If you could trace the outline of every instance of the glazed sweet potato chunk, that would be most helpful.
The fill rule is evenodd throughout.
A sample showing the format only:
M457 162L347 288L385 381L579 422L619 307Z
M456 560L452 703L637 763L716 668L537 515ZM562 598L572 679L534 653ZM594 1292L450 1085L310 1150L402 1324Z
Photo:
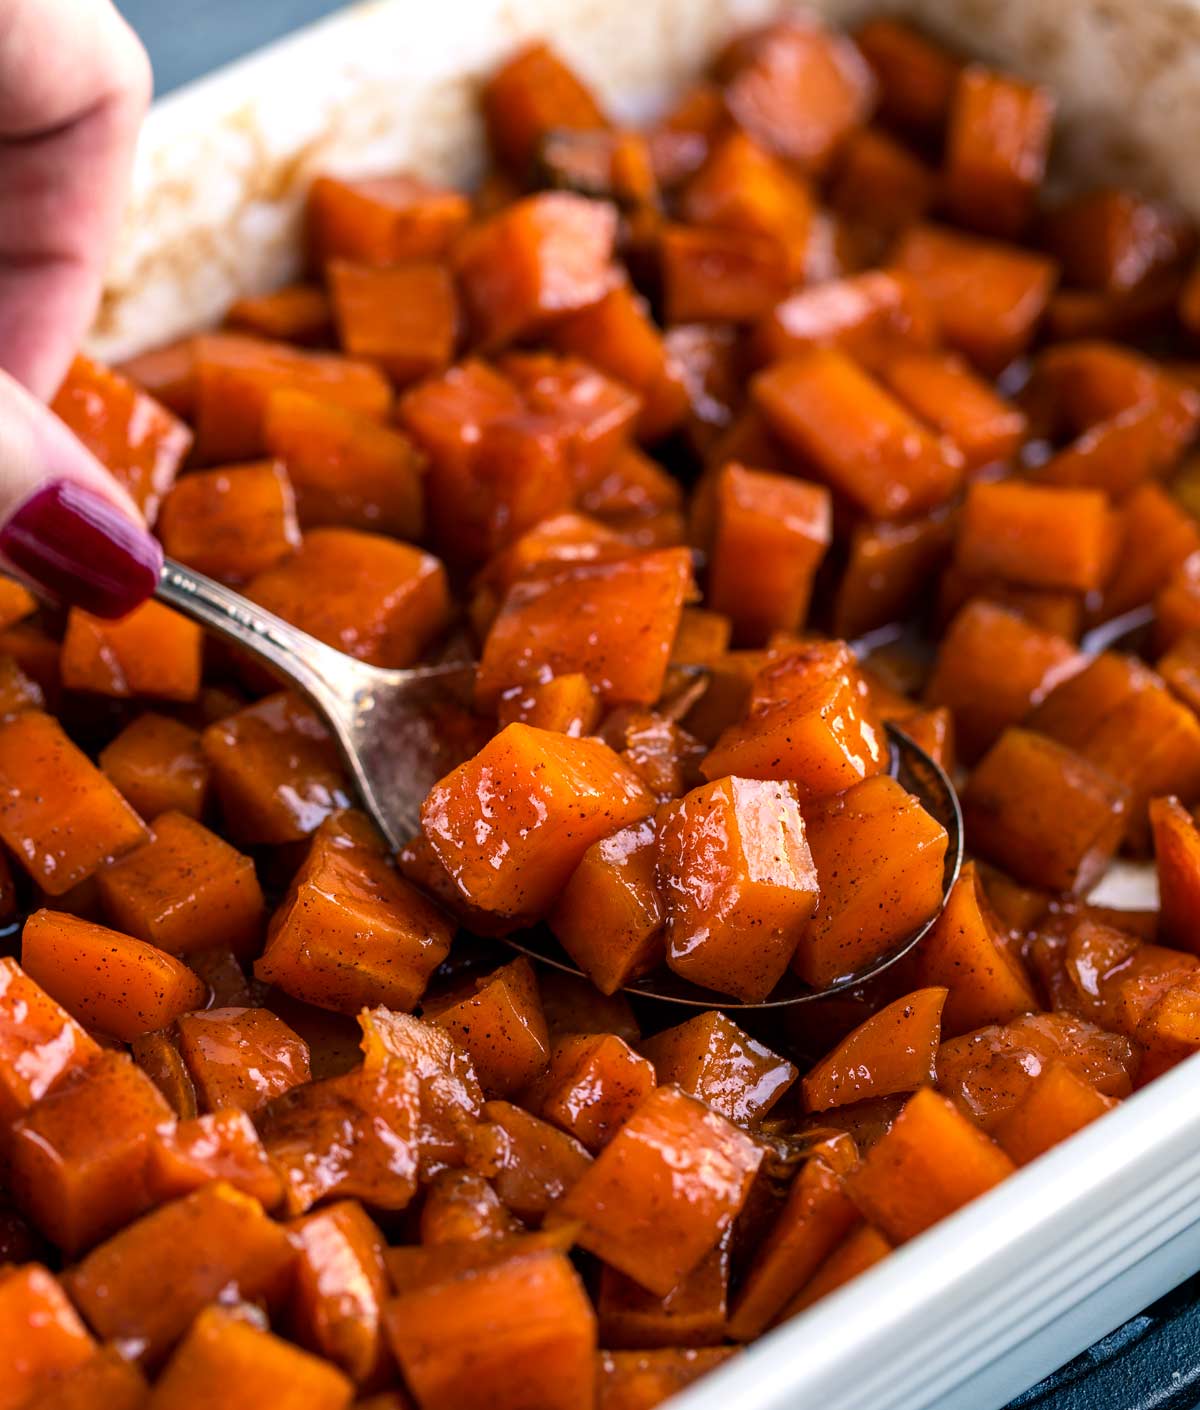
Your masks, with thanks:
M1146 1010L1135 1030L1137 1040L1142 1050L1142 1059L1138 1069L1138 1082L1142 1085L1200 1050L1200 989L1193 976L1166 989Z
M180 1014L203 1005L207 997L206 986L190 969L160 948L66 913L42 909L29 916L22 933L22 966L28 974L86 1026L127 1042L139 1035L167 1026Z
M37 607L37 600L27 587L10 577L0 574L0 630L5 630L34 613Z
M204 810L212 771L201 749L199 732L170 717L146 711L129 724L98 756L102 772L145 820L152 823L162 813L173 811L198 819Z
M604 1351L599 1354L596 1410L651 1410L718 1367L734 1353L734 1347L686 1347L630 1351Z
M1152 799L1149 809L1160 898L1160 927L1170 942L1200 955L1200 837L1193 819L1175 797Z
M149 1394L147 1382L141 1371L115 1348L106 1346L62 1375L55 1378L29 1401L23 1402L27 1410L142 1410Z
M641 1051L653 1064L660 1083L674 1085L740 1126L754 1127L790 1089L798 1074L794 1065L740 1028L727 1015L708 1011L641 1042Z
M279 460L267 460L190 474L176 484L163 503L158 529L166 552L189 567L226 583L242 583L293 554L301 543L294 496L285 466Z
M1060 489L1008 481L974 484L968 489L955 550L956 562L964 572L982 577L991 575L1036 588L1061 588L1084 592L1102 588L1110 575L1118 543L1116 522L1104 496L1097 491Z
M751 323L765 315L786 295L790 282L788 250L775 237L743 229L727 229L716 226L668 224L660 232L658 249L665 321L674 324L715 322L740 324Z
M524 1098L544 1118L559 1126L595 1155L611 1139L642 1099L656 1086L655 1066L645 1056L641 1056L616 1034L579 1034L560 1037L551 1046L549 1066Z
M953 353L914 351L901 351L889 358L882 370L883 381L910 410L951 440L961 452L968 472L996 463L1009 461L1019 448L1027 432L1027 418L1020 408L1007 401Z
M435 257L445 253L470 220L470 200L464 193L427 183L414 175L404 173L352 181L319 175L310 189L306 224L315 264L337 257L383 265L416 258Z
M60 660L62 683L70 688L121 698L143 695L181 701L195 700L200 690L202 634L198 625L155 601L147 601L117 622L97 617L78 608L71 608Z
M858 972L888 952L936 913L941 903L944 857L948 841L945 829L889 775L876 775L808 809L806 817L808 840L820 890L819 904L802 932L792 966L810 985L823 986L842 976Z
M1158 484L1141 485L1119 506L1121 547L1095 616L1106 620L1151 602L1179 568L1200 545L1200 524Z
M253 945L261 933L265 905L252 861L194 819L178 813L164 813L156 819L151 840L105 870L98 883L105 913L120 929L171 954L183 955L224 944L239 952Z
M216 1180L223 1181L262 1204L265 1209L275 1209L282 1197L282 1180L270 1161L251 1118L239 1108L230 1107L181 1120L172 1127L161 1127L151 1152L149 1181L157 1199L176 1199Z
M308 1045L276 1015L264 1008L215 1008L182 1016L177 1025L178 1045L202 1106L211 1112L232 1106L251 1113L281 1093L310 1080Z
M800 1292L784 1310L783 1319L790 1318L854 1279L884 1259L893 1250L893 1244L872 1225L860 1223L837 1246L820 1265L816 1272Z
M445 574L441 563L431 555L409 545L352 529L322 528L305 533L301 548L292 558L254 577L246 587L247 595L262 606L345 653L375 665L400 667L414 664L447 623L449 607Z
M917 990L891 1003L862 1023L806 1074L802 1086L804 1104L809 1111L820 1111L874 1097L910 1092L936 1079L935 1061L940 1040L942 1011L948 991L940 986Z
M100 1055L101 1049L76 1020L25 973L14 958L0 956L0 1127L5 1128L20 1114L30 1109L70 1072L84 1068Z
M572 738L512 723L491 740L480 753L436 784L422 807L422 831L465 899L475 906L503 916L544 915L593 841L652 812L653 801L635 774L599 741Z
M730 1258L727 1238L713 1250L664 1298L649 1292L621 1273L609 1267L602 1267L595 1299L600 1338L606 1345L618 1348L718 1345L723 1341L727 1308Z
M785 783L726 776L695 790L665 810L658 827L658 877L667 915L666 960L675 973L705 988L732 994L746 1003L764 1000L787 969L804 925L816 906L819 887L794 791Z
M482 91L481 100L489 143L494 156L522 180L528 175L542 141L552 133L597 130L607 126L600 104L576 73L546 43L533 43L522 48L492 73Z
M591 1166L592 1160L588 1152L574 1137L518 1106L494 1099L483 1106L483 1116L503 1133L492 1179L496 1192L505 1206L523 1221L537 1223L555 1206Z
M0 724L0 837L43 890L57 897L93 875L99 868L143 842L147 835L144 825L110 782L68 738L58 721L38 711L28 711Z
M14 1410L35 1403L38 1392L47 1389L95 1356L97 1348L54 1275L35 1261L5 1268L0 1274L0 1350L6 1374L0 1388L0 1408Z
M457 339L459 318L453 278L447 265L434 260L412 260L382 268L335 258L326 266L340 342L346 353L380 365L395 384L403 385L445 368L452 361Z
M302 344L320 345L329 341L333 330L333 317L328 293L318 285L300 282L283 286L269 293L239 297L228 308L225 319L226 326L266 338Z
M1116 1105L1115 1099L1105 1096L1065 1064L1052 1061L1032 1083L1023 1097L993 1128L993 1138L1017 1165L1026 1164L1099 1117Z
M877 80L881 115L902 127L920 135L940 134L949 115L960 66L950 52L901 19L881 16L870 20L855 32L855 40Z
M533 968L523 955L481 979L469 981L467 985L427 999L422 1006L426 1018L447 1030L470 1056L485 1093L502 1097L523 1088L543 1071L549 1060L549 1038Z
M904 144L878 129L868 127L856 132L846 143L838 163L838 173L830 194L830 203L833 210L848 221L890 235L925 216L938 196L938 177L932 169Z
M1131 190L1111 186L1097 188L1068 198L1042 217L1041 241L1061 262L1066 280L1078 288L1110 292L1131 291L1156 275L1179 265L1186 257L1196 237L1183 213L1166 203L1152 201Z
M834 599L832 624L835 633L847 640L906 616L919 601L930 580L949 555L952 539L952 526L945 510L899 523L867 523L856 526L850 537L848 559Z
M660 1087L646 1098L556 1207L556 1218L581 1221L578 1243L649 1291L664 1297L715 1247L740 1210L762 1158L762 1149L723 1117L672 1087Z

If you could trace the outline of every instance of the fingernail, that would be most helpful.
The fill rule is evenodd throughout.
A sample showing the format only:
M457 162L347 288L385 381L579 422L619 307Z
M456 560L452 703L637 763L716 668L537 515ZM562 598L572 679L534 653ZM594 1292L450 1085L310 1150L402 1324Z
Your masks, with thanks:
M0 551L11 566L59 601L81 607L98 616L113 618L125 615L154 592L162 565L162 550L157 541L102 498L70 481L58 479L43 485L17 509L0 531Z

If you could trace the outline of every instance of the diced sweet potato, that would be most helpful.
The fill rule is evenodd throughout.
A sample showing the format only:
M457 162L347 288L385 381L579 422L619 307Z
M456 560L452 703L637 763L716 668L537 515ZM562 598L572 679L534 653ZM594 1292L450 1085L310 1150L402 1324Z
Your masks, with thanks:
M143 1410L149 1394L149 1387L141 1371L116 1348L105 1346L61 1376L56 1376L46 1387L23 1404L25 1410Z
M28 974L82 1023L127 1043L139 1035L167 1026L180 1014L203 1005L208 993L201 980L179 961L159 948L72 915L43 909L32 913L22 931L22 966Z
M573 1137L520 1107L501 1101L488 1101L482 1110L486 1120L499 1128L502 1135L493 1183L502 1202L516 1215L527 1222L538 1222L576 1184L592 1163L587 1150Z
M594 733L600 714L600 707L594 689L585 675L577 672L553 677L544 683L513 688L502 695L497 706L497 720L500 727L517 722L578 737Z
M687 1347L632 1351L604 1351L599 1354L596 1410L652 1410L716 1368L734 1354L735 1347Z
M353 529L321 528L306 533L299 551L291 559L253 577L245 591L257 603L347 654L381 667L401 667L416 664L426 648L447 626L449 609L447 583L441 562L418 548Z
M178 813L165 813L156 818L151 840L105 870L98 881L106 915L123 931L172 954L186 954L224 944L237 951L252 947L262 932L264 902L252 861L192 818Z
M1171 943L1200 955L1200 837L1193 819L1175 797L1153 799L1149 806L1160 899L1160 927Z
M11 1189L19 1208L68 1256L78 1254L140 1214L154 1200L148 1177L148 1161L158 1127L172 1119L171 1110L151 1080L123 1053L105 1052L86 1068L74 1070L14 1124L11 1134Z
M1183 212L1164 203L1151 201L1131 190L1115 187L1101 187L1069 198L1043 217L1040 230L1041 242L1062 264L1065 278L1077 288L1112 292L1131 291L1154 275L1181 263L1194 243L1194 234Z
M993 1128L993 1138L1018 1165L1026 1164L1102 1115L1116 1104L1115 1099L1105 1096L1065 1064L1051 1061L1032 1083L1023 1097Z
M640 1101L656 1086L655 1066L615 1034L576 1034L558 1038L551 1048L549 1066L523 1098L529 1107L574 1137L595 1155L614 1135Z
M1145 484L1134 491L1120 507L1121 544L1113 571L1094 616L1105 621L1151 602L1193 552L1200 548L1200 529L1192 515L1158 484Z
M1137 1040L1142 1049L1142 1059L1138 1072L1138 1083L1142 1085L1200 1050L1200 990L1193 977L1169 988L1151 1004L1135 1029Z
M21 1266L6 1267L0 1274L0 1352L6 1372L0 1386L0 1408L15 1410L35 1402L37 1395L95 1356L97 1347L56 1279L42 1264L31 1262Z
M905 232L893 257L894 267L912 277L931 304L946 343L968 357L983 372L994 375L1029 345L1057 279L1057 266L1046 257L1014 247L975 238L932 225L918 225Z
M97 617L78 608L71 608L60 660L63 685L119 698L142 695L182 701L195 700L200 690L202 635L199 625L155 601L147 601L117 622Z
M787 1092L799 1074L793 1064L747 1033L724 1014L710 1010L641 1042L641 1051L653 1063L660 1083L676 1086L739 1125L753 1128Z
M881 370L884 383L913 412L951 440L961 452L968 472L1012 459L1028 431L1025 413L1002 397L953 353L912 351L901 351L892 356Z
M935 1061L940 1040L942 1009L949 991L941 986L917 990L892 1002L864 1021L806 1074L802 1086L805 1107L810 1111L819 1111L874 1097L911 1092L936 1079Z
M293 491L284 465L276 459L190 474L176 484L163 502L158 529L166 552L191 568L227 583L242 583L284 559L299 548L301 541Z
M434 260L413 260L385 267L334 259L326 266L340 344L348 354L378 364L398 386L444 369L452 360L458 333L459 316L453 279L447 265Z
M569 433L557 418L524 413L517 416L498 418L484 428L474 459L471 485L477 513L480 547L489 555L499 552L542 520L570 509L575 496L574 476L568 453Z
M762 1148L724 1118L673 1087L660 1087L647 1097L556 1207L556 1218L581 1221L578 1243L652 1292L664 1297L716 1246L742 1206L762 1157Z
M818 886L795 793L787 783L725 776L696 790L665 810L658 827L658 877L667 916L667 963L677 974L703 987L734 995L746 1003L764 1000L787 969L805 923L816 907Z
M848 1234L820 1266L815 1274L796 1297L785 1309L783 1315L784 1320L794 1316L849 1282L881 1261L892 1251L893 1245L871 1224L861 1224Z
M730 1259L728 1235L665 1298L647 1291L626 1275L602 1265L595 1300L600 1339L606 1346L623 1349L675 1346L716 1346L725 1340Z
M179 1048L203 1107L212 1112L233 1106L251 1113L281 1093L310 1080L308 1045L276 1015L263 1008L225 1008L187 1014L177 1024Z
M194 413L194 340L190 335L157 346L115 365L113 370L128 379L178 416L186 418Z
M1158 593L1154 602L1155 611L1154 640L1159 649L1168 648L1187 633L1200 628L1200 551L1191 554L1181 563Z
M52 409L133 498L150 524L154 523L162 497L169 489L192 444L192 431L165 408L121 374L78 353L51 404Z
M34 613L37 608L37 600L27 587L10 577L0 574L0 630L5 630Z
M808 839L821 893L819 905L804 930L792 962L795 969L811 986L822 987L843 976L860 971L891 950L937 912L942 898L944 856L948 844L945 829L889 775L876 775L809 809L806 818Z
M958 61L944 48L901 19L890 17L872 18L855 32L855 40L877 79L881 114L889 120L921 136L939 136L948 118L960 67Z
M26 711L0 724L0 837L43 890L57 897L93 875L97 870L145 840L147 830L127 802L67 736L58 721L38 711Z
M100 752L99 761L103 773L143 818L152 823L163 812L176 811L198 819L205 807L211 770L201 748L199 732L170 717L148 712L140 715Z
M552 133L598 130L607 126L600 104L576 73L546 43L527 44L494 71L483 88L481 99L489 143L494 155L521 181L527 179L542 141Z
M936 571L949 554L953 532L947 512L937 511L930 515L899 523L869 523L856 526L850 536L849 556L834 599L832 627L837 635L850 640L879 626L903 619L919 600Z
M1200 714L1200 633L1190 632L1180 638L1156 663L1156 670L1174 695L1195 712Z
M712 322L751 323L768 313L787 292L790 283L788 250L773 236L742 229L668 224L660 231L658 248L664 321L674 324Z
M302 344L323 344L330 340L333 330L333 319L329 296L324 289L315 284L292 283L263 294L241 296L230 305L226 313L225 322L227 326L264 338Z
M939 178L916 154L903 144L879 129L864 128L853 135L846 143L838 163L837 176L831 192L830 205L840 216L886 238L925 216L938 196Z
M254 1320L217 1304L205 1308L198 1316L157 1381L151 1401L156 1410L191 1410L195 1407L220 1404L228 1410L253 1410L267 1398L277 1410L347 1410L354 1392L351 1382L331 1365L260 1328Z
M314 712L295 696L285 692L269 696L206 729L201 740L230 832L248 842L282 843L300 840L315 831L326 816L351 804L351 797L333 740Z
M493 1186L483 1176L471 1171L441 1170L429 1186L420 1216L420 1237L423 1246L456 1245L466 1242L488 1243L506 1239L517 1232L520 1226L501 1201Z
M0 654L0 720L27 710L44 708L46 701L45 693L39 683L26 674L13 656Z
M1118 526L1104 496L1099 491L1062 489L1008 481L972 484L967 492L955 548L956 563L964 572L982 577L993 575L1032 587L1069 589L1084 592L1102 588L1110 575L1118 542Z
M565 1254L548 1250L515 1257L477 1272L402 1294L387 1305L385 1319L390 1341L406 1381L425 1410L515 1410L535 1403L547 1410L589 1410L594 1405L596 1329L595 1315L581 1283Z
M482 979L469 981L465 986L424 1000L423 1011L428 1019L449 1031L470 1055L485 1093L503 1097L523 1088L543 1071L549 1060L549 1038L537 988L536 976L528 959L521 956Z
M874 519L899 518L929 509L952 497L962 477L962 454L949 442L938 439L847 355L831 347L815 347L759 373L752 382L752 396L773 430L838 490Z
M445 253L470 220L470 199L461 192L429 184L414 175L402 174L357 180L318 176L310 189L307 213L307 228L314 262L319 268L329 259L339 257L384 265L415 258L435 257Z
M87 1066L100 1055L100 1047L69 1014L46 994L21 968L15 959L0 956L0 1128L7 1128L16 1117L32 1108L67 1074Z
M176 1199L216 1180L223 1181L262 1204L265 1209L275 1209L282 1197L282 1180L272 1165L250 1117L238 1107L228 1107L180 1121L172 1127L161 1127L151 1153L149 1181L157 1199Z

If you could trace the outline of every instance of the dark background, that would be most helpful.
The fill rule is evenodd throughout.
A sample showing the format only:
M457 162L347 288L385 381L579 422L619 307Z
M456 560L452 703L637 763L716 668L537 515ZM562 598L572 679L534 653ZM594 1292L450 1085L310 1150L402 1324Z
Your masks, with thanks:
M1052 1377L1020 1397L1008 1410L1169 1410L1195 1410L1200 1403L1200 1279L1196 1277L1115 1332ZM342 7L339 0L116 0L117 6L143 37L154 63L157 94L164 93L283 34Z

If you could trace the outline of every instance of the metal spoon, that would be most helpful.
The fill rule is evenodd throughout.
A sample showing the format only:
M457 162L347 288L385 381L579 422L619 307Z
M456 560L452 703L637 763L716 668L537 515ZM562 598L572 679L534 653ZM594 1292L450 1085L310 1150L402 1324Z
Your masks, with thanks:
M468 695L474 668L470 662L405 669L385 669L363 663L319 641L214 580L167 559L155 594L161 601L247 651L297 689L320 714L333 735L365 806L395 851L405 844L418 829L421 804L431 785L462 760L438 726L450 703L457 707ZM899 729L888 725L892 773L945 828L948 836L942 889L943 903L958 877L963 851L962 819L955 790L944 770ZM791 977L785 978L763 1004L743 1004L694 986L667 971L630 986L631 992L691 1007L732 1009L781 1008L806 1002L849 988L877 975L913 948L931 927L936 916L882 958L818 991ZM581 975L545 927L504 938L513 948L559 969Z

